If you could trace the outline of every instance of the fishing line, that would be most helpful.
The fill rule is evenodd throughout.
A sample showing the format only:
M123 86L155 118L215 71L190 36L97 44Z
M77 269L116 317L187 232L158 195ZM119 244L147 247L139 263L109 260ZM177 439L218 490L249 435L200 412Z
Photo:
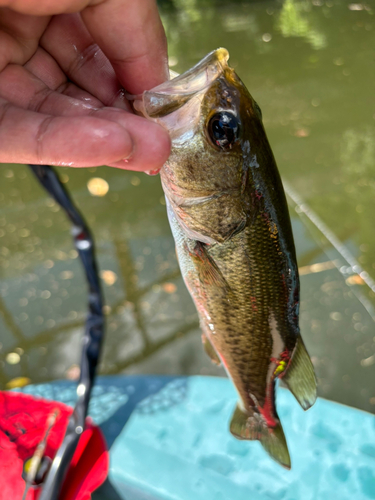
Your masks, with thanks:
M69 419L67 429L62 443L55 456L38 500L57 500L67 471L81 435L85 427L85 421L87 414L89 402L104 333L103 299L95 256L94 242L88 227L53 168L46 165L29 165L31 169L41 184L63 209L72 223L71 231L76 249L83 265L88 285L88 312L83 339L80 368L81 368L80 377L77 388L77 401L72 414Z
M295 204L295 209L298 215L304 214L310 221L323 235L332 246L341 256L349 266L343 266L332 260L335 266L343 276L345 280L350 276L355 275L359 275L363 282L375 293L375 282L372 278L361 266L357 260L347 247L339 240L333 232L313 210L302 199L291 186L288 182L283 179L283 183L284 189L287 194ZM366 297L354 286L350 287L357 298L365 308L375 322L375 309L370 300Z

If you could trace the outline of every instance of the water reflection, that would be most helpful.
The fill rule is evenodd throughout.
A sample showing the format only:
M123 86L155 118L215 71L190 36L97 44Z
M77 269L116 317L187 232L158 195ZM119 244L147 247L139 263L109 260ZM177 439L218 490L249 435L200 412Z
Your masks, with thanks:
M375 277L375 240L373 226L374 195L375 107L372 70L368 62L375 58L375 21L370 7L354 10L339 1L234 2L230 5L212 0L183 2L171 0L163 3L163 18L170 46L170 54L175 70L181 72L217 46L227 46L231 55L230 61L262 107L265 124L282 176L351 253L370 277ZM199 329L194 307L180 277L158 178L101 167L96 169L59 169L63 180L87 220L95 235L106 303L107 333L100 369L102 373L138 373L223 374L206 357L200 344ZM0 170L0 381L3 387L9 380L22 376L36 382L77 376L81 337L86 313L86 285L70 236L69 225L56 203L46 196L25 167L20 165L2 165ZM315 364L323 396L372 411L375 407L375 394L372 382L375 375L375 349L374 324L368 311L374 306L374 295L358 273L343 274L336 268L349 265L315 226L294 211L292 202L293 226L302 278L301 329Z
M276 24L277 29L286 37L300 37L306 39L314 49L323 49L327 44L326 36L316 27L313 10L314 6L320 6L324 5L323 2L316 1L312 6L311 2L295 0L286 0L284 2Z
M14 266L10 260L3 261L3 269L9 270L9 275L3 274L1 284L2 355L3 382L21 375L29 377L35 382L66 375L71 378L71 362L78 362L80 337L85 318L85 282L75 251L71 249L72 245L68 228L56 223L60 214L56 215L50 230L43 253L32 252L28 255L18 247L18 256L22 264L22 273L17 275L18 266ZM107 373L116 373L156 352L165 345L198 327L193 305L186 308L178 304L182 296L187 294L179 276L172 238L161 235L153 237L151 230L128 230L125 217L121 219L122 235L112 216L111 222L104 222L102 238L98 250L106 296L105 311L108 317L106 351L101 369ZM53 208L51 201L30 178L40 198L40 202L34 202L35 222L50 216L45 209L46 205ZM20 358L21 363L8 364L9 356L22 345L23 354ZM150 206L160 205L160 212L164 213L164 206L160 203L161 193L159 185ZM139 186L139 178L129 173L127 180L128 187ZM89 218L94 225L102 206L93 210ZM40 228L35 224L29 228L29 236L35 238ZM83 206L90 204L89 192L85 190ZM22 219L33 206L24 208L25 213L16 214ZM75 198L80 202L80 193L73 189ZM14 249L7 249L7 254L11 260ZM116 205L124 204L116 198ZM16 166L26 172L26 167ZM134 219L130 210L129 220ZM110 209L113 202L109 196ZM150 180L144 176L145 184ZM117 184L112 179L111 186Z

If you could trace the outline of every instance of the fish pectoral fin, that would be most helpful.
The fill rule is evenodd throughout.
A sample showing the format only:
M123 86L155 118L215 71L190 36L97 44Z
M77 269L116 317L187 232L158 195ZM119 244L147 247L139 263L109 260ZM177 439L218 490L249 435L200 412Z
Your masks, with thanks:
M199 279L202 283L208 286L214 286L225 289L229 291L229 286L227 282L221 272L214 260L210 257L206 250L204 243L197 241L193 251L188 250L190 256L196 267Z
M285 374L282 378L301 406L305 410L309 409L314 404L317 397L317 383L312 363L301 338L299 337L294 350L290 364Z
M221 365L221 361L213 346L210 341L205 334L202 334L202 341L204 349L207 355L210 357L211 361L217 365Z
M275 427L269 427L258 418L254 418L247 412L237 406L233 415L230 426L230 431L236 438L246 440L259 440L266 451L274 460L287 469L291 469L291 462L287 444L283 430L280 421L277 420L277 423ZM255 415L255 417L260 417L260 415Z

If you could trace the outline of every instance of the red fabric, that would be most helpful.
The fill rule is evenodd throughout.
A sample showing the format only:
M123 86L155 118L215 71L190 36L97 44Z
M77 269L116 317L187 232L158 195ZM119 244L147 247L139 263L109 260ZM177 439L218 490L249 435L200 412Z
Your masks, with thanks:
M24 462L32 456L38 443L42 440L45 432L47 417L57 408L60 412L48 436L47 445L45 455L53 459L59 446L61 445L72 409L64 404L19 393L0 392L0 500L21 499L25 488L25 482L22 476ZM99 428L87 418L85 430L82 434L64 484L60 500L89 500L92 492L106 479L109 467L109 457L104 438ZM37 500L41 488L30 488L26 500Z
M86 428L81 437L75 453L72 460L71 465L64 483L61 494L61 500L89 500L91 497L91 493L103 483L107 476L109 467L109 454L106 449L106 445L104 437L100 429L87 421Z

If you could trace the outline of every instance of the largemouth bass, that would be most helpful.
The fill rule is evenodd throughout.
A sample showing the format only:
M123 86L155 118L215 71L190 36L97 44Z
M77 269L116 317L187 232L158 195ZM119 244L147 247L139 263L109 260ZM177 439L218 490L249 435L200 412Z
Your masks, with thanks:
M238 391L239 401L230 425L231 433L239 439L259 440L273 458L288 469L291 465L286 439L275 407L275 381L281 377L303 408L308 409L316 400L316 381L313 368L299 332L299 281L294 244L285 195L275 161L263 127L260 109L232 68L227 63L230 54L224 49L218 49L207 56L189 71L143 94L135 103L137 111L167 128L172 138L172 154L160 173L166 199L168 216L176 244L178 258L183 277L198 310L204 346L212 360L223 365Z

